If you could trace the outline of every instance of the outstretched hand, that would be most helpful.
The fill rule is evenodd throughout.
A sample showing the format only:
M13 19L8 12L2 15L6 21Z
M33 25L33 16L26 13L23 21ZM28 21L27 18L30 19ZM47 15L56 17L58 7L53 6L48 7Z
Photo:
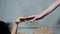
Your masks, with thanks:
M15 20L15 23L18 24L22 22L26 22L25 23L29 21L29 20L33 22L33 21L42 19L44 17L41 15L31 15L33 16L24 17L20 17Z
M22 23L20 22L24 21L25 18L24 17L20 17L18 18L14 21L16 24Z
M34 15L26 17L25 16L26 23L29 19L31 22L42 19L44 16L41 14L37 15Z

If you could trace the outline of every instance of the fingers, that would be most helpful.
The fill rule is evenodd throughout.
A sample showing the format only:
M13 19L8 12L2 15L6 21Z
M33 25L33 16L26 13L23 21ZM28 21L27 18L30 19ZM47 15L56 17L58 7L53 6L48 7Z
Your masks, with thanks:
M34 18L36 15L32 15L32 16L25 17L24 22L26 23L30 20Z
M23 21L26 23L29 21L25 20Z
M23 22L27 23L28 21L28 19L27 21L25 17L20 17L20 21Z
M33 19L29 21L34 22L37 18L36 16L34 19Z
M20 17L15 20L15 22L19 23L23 22L27 23L28 21L28 20L34 21L36 18L35 19L36 15L31 15L33 16L24 17ZM32 20L32 19L33 19L34 20Z
M18 23L16 24L23 22L20 20L25 18L24 17L20 17L16 19L15 22L16 23Z
M20 17L19 19L22 23L23 22L25 18L24 17Z

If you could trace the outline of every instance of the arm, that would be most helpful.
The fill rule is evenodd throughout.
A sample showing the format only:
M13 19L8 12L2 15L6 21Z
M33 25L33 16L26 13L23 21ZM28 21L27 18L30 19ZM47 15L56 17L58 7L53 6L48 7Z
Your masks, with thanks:
M25 18L23 17L19 17L21 18L16 19L13 26L11 33L12 34L17 34L18 24L22 22L21 20Z
M26 21L30 20L33 21L41 19L46 16L52 12L54 11L52 10L55 10L60 4L60 0L55 1L50 7L49 7L43 12L41 14L29 16L25 18Z
M17 34L18 24L14 23L13 28L11 34Z
M47 9L42 13L38 15L40 15L45 16L52 12L54 11L52 10L55 10L60 4L60 0L55 1L48 9Z
M49 8L48 8L43 12L42 13L35 16L27 17L29 18L34 17L34 18L30 20L33 21L41 19L46 16L52 12L54 11L52 10L55 10L60 4L60 0L55 1Z

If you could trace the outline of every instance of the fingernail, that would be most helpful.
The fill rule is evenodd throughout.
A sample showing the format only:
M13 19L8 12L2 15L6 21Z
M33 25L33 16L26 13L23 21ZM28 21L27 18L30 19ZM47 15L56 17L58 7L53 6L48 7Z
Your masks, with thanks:
M33 22L33 20L29 20L32 22Z
M30 20L31 23L35 21L31 20Z

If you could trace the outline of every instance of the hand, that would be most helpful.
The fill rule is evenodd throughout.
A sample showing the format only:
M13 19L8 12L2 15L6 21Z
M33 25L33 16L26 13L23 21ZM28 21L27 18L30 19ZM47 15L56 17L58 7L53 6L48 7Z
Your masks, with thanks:
M15 22L17 24L21 23L24 19L24 17L20 17L16 19Z
M32 20L29 21L33 22L33 21L42 19L44 16L42 14L38 14L40 15L36 15Z
M44 17L41 13L40 15L34 15L26 17L25 18L25 22L27 22L29 20L32 22L36 20L42 19Z

